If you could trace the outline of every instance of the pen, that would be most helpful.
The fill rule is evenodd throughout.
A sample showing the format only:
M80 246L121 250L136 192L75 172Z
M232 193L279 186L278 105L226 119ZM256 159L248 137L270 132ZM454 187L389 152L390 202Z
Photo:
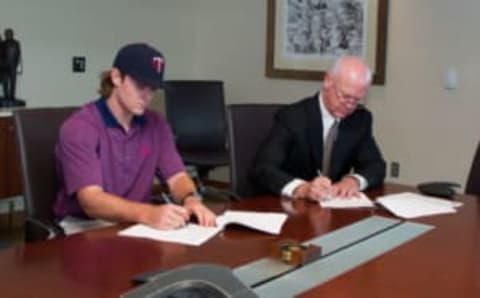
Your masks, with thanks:
M173 201L169 196L170 195L168 195L163 192L161 192L161 196L165 203L168 204L175 204L177 203ZM185 222L185 223L178 227L177 228L177 229L185 227L187 224L187 222Z
M161 192L161 196L163 200L166 204L175 204L175 203L168 195L163 192Z
M319 199L322 201L328 201L332 199L329 193L328 195L322 198ZM324 176L319 168L318 170L317 168L317 177L324 177ZM327 177L326 177L327 179L329 178Z

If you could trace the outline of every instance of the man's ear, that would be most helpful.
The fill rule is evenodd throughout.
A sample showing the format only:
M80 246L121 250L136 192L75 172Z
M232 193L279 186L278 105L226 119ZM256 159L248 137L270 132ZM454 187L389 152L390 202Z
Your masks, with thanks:
M110 73L110 76L111 80L115 87L117 87L121 84L123 79L121 73L117 68L113 68Z
M327 88L330 88L331 87L333 83L332 76L330 73L331 72L325 72L323 83L323 86Z

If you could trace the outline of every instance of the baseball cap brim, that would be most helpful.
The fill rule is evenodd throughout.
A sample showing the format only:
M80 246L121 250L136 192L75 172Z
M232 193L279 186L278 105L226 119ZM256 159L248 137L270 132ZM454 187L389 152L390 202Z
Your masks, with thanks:
M163 80L159 80L157 75L149 76L145 76L144 72L140 74L140 73L131 70L128 74L129 76L137 82L143 85L149 86L153 89L163 89L165 86Z

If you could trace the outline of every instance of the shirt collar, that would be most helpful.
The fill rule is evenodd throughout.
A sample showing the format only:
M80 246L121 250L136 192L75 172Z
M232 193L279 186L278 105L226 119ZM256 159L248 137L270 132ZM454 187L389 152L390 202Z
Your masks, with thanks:
M104 97L100 97L95 103L95 107L96 106L102 118L105 125L110 128L121 127L120 125L111 112L108 106ZM132 122L133 124L141 126L145 125L146 121L146 119L145 115L143 115L137 116L137 115L133 117Z
M320 93L318 94L320 110L322 115L323 120L329 122L340 121L340 119L335 118L328 110L325 105L324 103L324 99L322 93Z

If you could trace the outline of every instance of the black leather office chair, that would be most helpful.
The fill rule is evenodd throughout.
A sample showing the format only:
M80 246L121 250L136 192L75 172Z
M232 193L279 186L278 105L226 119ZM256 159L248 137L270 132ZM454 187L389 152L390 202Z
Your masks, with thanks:
M166 81L165 96L166 116L172 128L178 150L185 164L190 165L195 167L200 178L196 181L201 191L206 189L201 181L207 178L209 171L216 167L225 166L229 164L229 152L227 144L227 128L225 116L224 90L222 81L175 80Z
M65 235L62 229L54 220L54 216L52 210L56 195L57 189L57 179L54 153L54 149L58 136L59 128L64 121L71 113L77 109L73 107L65 107L63 108L44 108L22 109L14 111L14 118L21 165L23 186L23 193L26 211L26 219L25 236L27 242L42 240Z
M456 194L454 187L460 187L460 184L453 182L446 181L448 182L432 182L422 183L417 186L420 191L425 194L433 196L445 197L449 198ZM472 162L465 189L465 194L471 194L480 197L480 142L479 142Z
M215 167L228 165L227 130L225 116L225 109L223 81L182 81L167 81L165 91L166 115L175 136L176 145L184 160L188 164L194 165L202 178L207 177L209 171Z
M276 111L284 105L281 104L234 104L227 107L227 116L229 128L230 160L230 173L231 191L242 197L247 197L262 193L256 186L249 176L258 148L266 137L273 123L273 118Z
M469 174L465 191L466 194L473 194L479 196L480 196L480 141L477 147L476 152L473 160Z
M4 242L0 241L0 250L6 248L10 247L9 246L9 244Z

